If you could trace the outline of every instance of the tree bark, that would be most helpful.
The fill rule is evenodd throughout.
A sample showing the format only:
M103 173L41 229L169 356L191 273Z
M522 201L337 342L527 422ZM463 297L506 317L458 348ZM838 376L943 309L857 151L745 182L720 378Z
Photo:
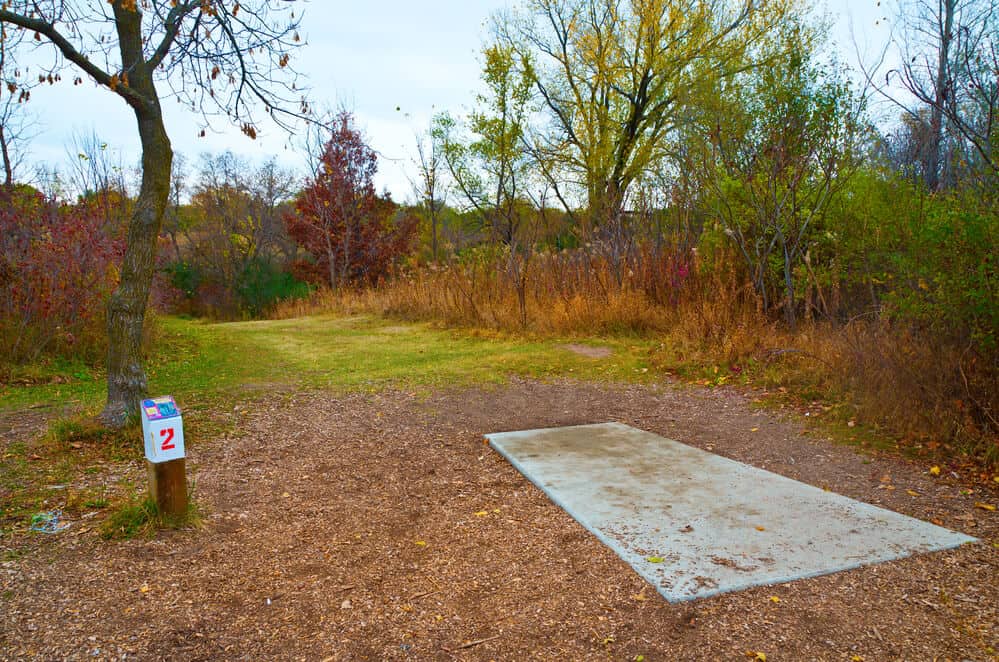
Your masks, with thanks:
M433 197L429 198L430 214L432 234L431 238L432 242L432 259L435 264L438 260L438 220Z
M787 325L792 332L796 330L796 300L793 275L792 257L789 252L786 242L782 240L786 301L785 317Z
M327 223L327 227L324 227L324 238L326 246L328 265L330 287L334 292L337 288L337 278L336 253L332 246L332 241L330 235L330 230Z
M13 183L13 169L8 147L8 140L3 126L0 124L0 152L2 155L4 174L4 186L8 188L12 187Z
M151 71L142 55L141 16L137 10L123 8L119 1L113 5L123 67L130 74L121 84L130 85L140 98L130 101L137 121L142 153L142 178L140 191L129 223L126 248L121 267L119 285L111 296L108 306L108 401L100 417L107 426L116 427L124 425L130 416L137 415L139 403L146 393L147 383L142 363L142 339L145 314L154 270L158 235L169 198L171 182L172 153Z
M941 187L940 175L941 167L941 150L943 139L943 120L945 106L948 102L949 86L950 82L948 78L950 51L953 34L954 15L956 10L956 0L943 0L940 5L943 15L935 17L941 30L937 67L934 83L934 100L931 109L929 145L927 147L926 161L924 165L924 179L927 189L931 192L937 192Z

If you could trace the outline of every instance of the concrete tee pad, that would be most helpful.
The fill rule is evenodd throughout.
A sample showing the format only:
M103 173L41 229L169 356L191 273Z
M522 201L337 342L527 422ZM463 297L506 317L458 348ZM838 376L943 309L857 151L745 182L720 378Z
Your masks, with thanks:
M627 562L670 602L701 598L724 592L812 577L920 553L952 548L976 539L833 493L621 424L602 424L489 434L489 443L547 495Z

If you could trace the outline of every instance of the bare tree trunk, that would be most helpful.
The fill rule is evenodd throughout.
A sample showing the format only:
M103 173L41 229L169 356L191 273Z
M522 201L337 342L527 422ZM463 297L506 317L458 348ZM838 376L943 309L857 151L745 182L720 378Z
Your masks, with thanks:
M434 205L434 202L431 198L430 203L430 214L432 230L432 258L435 263L438 261L438 221L437 212Z
M348 219L344 224L344 235L342 243L343 253L340 280L341 284L345 284L348 282L350 261L351 241L351 224Z
M7 136L5 134L4 127L0 124L0 152L2 152L2 156L4 172L4 186L10 188L13 184L13 169L9 153Z
M336 290L336 252L333 248L333 242L330 238L329 229L322 234L326 240L326 261L329 262L330 278L330 290Z
M928 190L932 192L939 190L940 186L941 154L944 108L948 98L950 82L948 76L951 43L953 39L953 26L957 0L942 0L939 7L944 14L936 17L941 31L936 74L934 82L934 102L931 107L930 134L924 166L924 181Z
M172 148L163 123L162 114L150 71L143 57L140 18L137 11L123 10L118 3L114 8L124 69L131 71L129 83L143 98L130 103L137 120L142 152L142 179L140 191L131 216L127 234L127 244L120 272L120 284L111 296L108 306L108 401L100 417L107 426L117 427L124 425L130 416L138 415L139 402L146 393L147 383L142 363L141 346L145 313L154 270L158 235L169 197L171 184Z
M796 312L795 310L796 300L793 276L792 256L789 253L786 243L784 243L783 247L786 300L785 319L791 331L795 331L796 327Z

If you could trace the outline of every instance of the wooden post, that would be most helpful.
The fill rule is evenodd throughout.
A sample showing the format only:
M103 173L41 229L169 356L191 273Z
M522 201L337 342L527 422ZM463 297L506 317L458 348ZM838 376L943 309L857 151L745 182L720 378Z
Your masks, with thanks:
M183 520L188 510L183 422L180 411L171 395L143 400L140 407L145 453L151 498L155 503L160 515L172 519Z
M161 515L165 517L180 518L186 515L188 507L185 458L181 458L159 463L147 462L147 468L149 479L150 495L154 500Z

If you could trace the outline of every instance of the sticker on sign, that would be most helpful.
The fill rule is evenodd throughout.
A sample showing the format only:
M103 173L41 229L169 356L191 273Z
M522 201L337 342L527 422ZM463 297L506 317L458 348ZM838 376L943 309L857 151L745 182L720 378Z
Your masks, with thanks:
M140 406L146 458L153 463L161 463L185 457L182 415L172 396L162 396L155 398L143 400Z

